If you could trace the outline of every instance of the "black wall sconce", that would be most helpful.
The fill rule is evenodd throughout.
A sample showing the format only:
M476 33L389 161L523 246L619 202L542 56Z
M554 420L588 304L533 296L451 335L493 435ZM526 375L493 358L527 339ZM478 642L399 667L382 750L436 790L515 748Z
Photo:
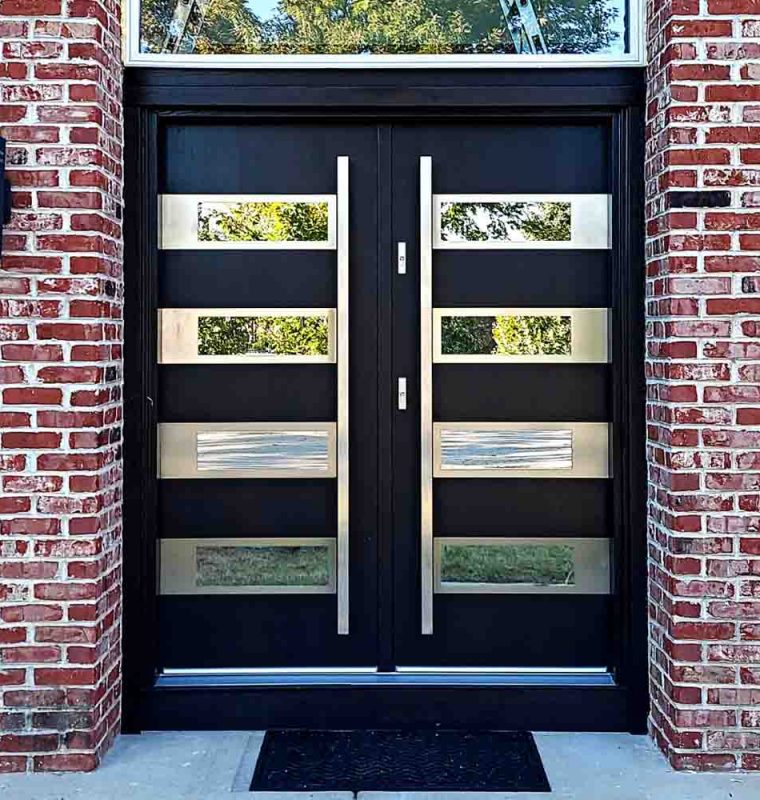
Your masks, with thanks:
M0 136L0 258L2 255L2 249L3 239L2 226L6 224L10 221L11 211L11 197L10 184L5 175L6 140Z

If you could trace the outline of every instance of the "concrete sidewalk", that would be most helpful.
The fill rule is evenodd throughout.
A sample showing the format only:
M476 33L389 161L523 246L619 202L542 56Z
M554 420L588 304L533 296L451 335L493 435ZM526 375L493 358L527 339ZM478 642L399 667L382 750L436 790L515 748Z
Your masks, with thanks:
M263 734L239 732L183 733L154 733L121 737L98 771L90 774L0 775L0 798L11 800L238 800L285 800L314 797L323 800L351 800L353 793L247 793ZM494 800L659 800L760 800L760 775L718 774L687 774L673 772L648 739L621 734L571 734L541 733L536 738L552 788L552 793L483 794L469 793L359 793L360 800L433 800L490 798Z

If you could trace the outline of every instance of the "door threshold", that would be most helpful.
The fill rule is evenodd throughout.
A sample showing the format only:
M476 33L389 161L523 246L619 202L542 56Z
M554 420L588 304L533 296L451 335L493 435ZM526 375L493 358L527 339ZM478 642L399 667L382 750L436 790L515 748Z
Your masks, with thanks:
M611 672L602 668L579 669L493 668L486 669L462 668L403 667L394 672L379 672L373 668L319 669L167 669L157 676L155 686L159 688L226 687L397 687L518 686L616 686Z

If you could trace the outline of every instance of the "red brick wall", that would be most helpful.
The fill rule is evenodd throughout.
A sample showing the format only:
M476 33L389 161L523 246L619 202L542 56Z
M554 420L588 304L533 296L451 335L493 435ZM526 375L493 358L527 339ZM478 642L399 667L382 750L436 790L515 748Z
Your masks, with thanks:
M0 275L0 583L0 771L93 769L118 729L120 684L121 394L121 95L119 7L113 0L0 0L0 133L9 140L8 163L13 191L13 218L5 233Z
M648 423L652 732L674 766L699 769L760 769L760 340L760 15L760 0L649 0L648 30L650 47L647 162L648 276Z

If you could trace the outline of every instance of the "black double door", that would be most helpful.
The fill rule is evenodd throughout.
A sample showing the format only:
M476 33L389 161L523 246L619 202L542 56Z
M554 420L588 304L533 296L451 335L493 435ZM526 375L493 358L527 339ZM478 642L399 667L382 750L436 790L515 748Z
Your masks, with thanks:
M621 405L613 403L619 337L612 283L616 199L609 124L592 120L435 123L168 123L161 131L158 177L160 215L157 264L157 516L159 669L169 674L211 671L385 673L606 675L616 666L618 603L617 555L625 532L616 520L618 436L626 424Z

